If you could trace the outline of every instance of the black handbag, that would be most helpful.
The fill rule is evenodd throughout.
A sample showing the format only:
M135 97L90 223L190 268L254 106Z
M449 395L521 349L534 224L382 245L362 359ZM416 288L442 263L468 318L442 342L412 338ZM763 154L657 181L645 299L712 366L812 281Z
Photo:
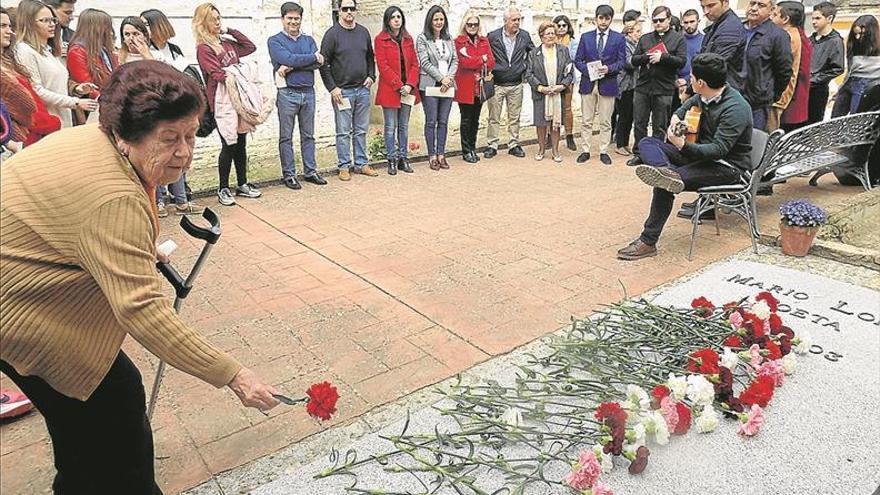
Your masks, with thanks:
M481 103L484 103L495 95L494 81L485 79L490 75L486 64L482 65L481 74L478 80L479 92L479 99Z

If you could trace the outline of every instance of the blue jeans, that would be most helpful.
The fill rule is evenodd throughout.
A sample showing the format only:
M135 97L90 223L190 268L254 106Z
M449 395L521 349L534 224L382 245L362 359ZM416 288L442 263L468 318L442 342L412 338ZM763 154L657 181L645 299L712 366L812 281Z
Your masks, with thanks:
M675 146L655 137L645 137L639 143L640 157L645 164L657 167L666 167L678 173L683 181L685 191L695 191L702 187L730 184L735 182L741 174L738 170L712 160L689 161ZM674 195L664 189L654 188L652 201L649 215L645 222L640 238L642 242L648 245L655 245L672 210L674 202Z
M186 175L182 174L179 180L174 183L170 184L166 187L165 185L159 185L156 190L156 197L157 203L164 203L165 197L168 194L169 190L174 200L175 204L182 206L188 204L185 187Z
M752 109L753 119L753 128L761 130L767 132L768 128L768 124L770 108L768 105L764 107L757 107Z
M422 91L422 97L423 107L425 114L425 136L429 155L444 155L446 146L449 115L452 107L453 99L451 98L427 97Z
M316 105L316 96L313 88L296 89L292 88L278 88L276 102L279 119L279 153L283 178L295 177L295 160L292 137L297 118L299 120L300 136L300 145L304 171L305 176L314 176L317 172L315 153L314 122Z
M857 112L862 96L870 79L851 77L846 80L837 93L831 116L833 118Z
M391 161L400 158L406 158L408 150L408 128L412 106L401 104L401 108L383 108L384 124L384 136L387 160ZM395 146L395 136L397 139L397 146Z
M353 165L355 169L359 169L368 164L368 159L366 149L366 135L369 123L370 97L370 90L362 86L357 88L342 88L342 96L350 101L351 109L339 110L334 103L336 135L336 146L338 161L338 168L343 169L349 169ZM352 144L354 148L354 164L352 164Z

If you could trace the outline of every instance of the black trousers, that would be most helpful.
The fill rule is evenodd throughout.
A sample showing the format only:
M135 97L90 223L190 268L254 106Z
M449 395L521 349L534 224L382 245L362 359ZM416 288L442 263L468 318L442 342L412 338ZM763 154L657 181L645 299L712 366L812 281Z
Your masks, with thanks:
M144 389L140 372L121 350L110 370L91 397L84 402L62 395L39 377L19 375L6 361L0 360L0 368L28 397L44 418L52 441L56 474L53 485L54 495L161 495L162 491L155 482L153 442L151 428L146 414Z
M728 166L716 162L712 160L690 161L673 145L654 138L647 138L639 144L643 151L642 158L646 164L658 167L667 167L680 175L684 183L684 191L695 191L702 187L730 184L735 182L740 176L740 172ZM643 243L650 245L656 244L672 210L674 202L674 194L664 189L654 188L652 201L649 215L644 225L640 238Z
M816 85L810 87L808 105L808 117L807 124L811 124L823 121L829 97L829 89L827 85Z
M646 93L635 91L633 100L634 114L634 133L635 147L633 151L637 152L640 141L647 136L647 129L649 118L652 124L652 136L662 140L665 137L671 116L672 96L668 94L664 95L660 94L652 95Z
M247 161L246 140L247 134L238 134L237 144L229 145L221 135L221 150L218 158L219 180L219 184L220 188L228 188L231 169L233 160L235 164L237 184L242 185L247 184Z
M624 147L629 146L631 133L633 125L633 106L634 90L628 90L621 93L620 97L616 101L616 105L618 109L618 117L615 132L616 147Z
M469 104L459 103L461 119L460 134L461 132L461 148L463 153L476 152L476 142L479 125L479 121L481 110L483 103L479 101L479 98L475 98L473 104Z

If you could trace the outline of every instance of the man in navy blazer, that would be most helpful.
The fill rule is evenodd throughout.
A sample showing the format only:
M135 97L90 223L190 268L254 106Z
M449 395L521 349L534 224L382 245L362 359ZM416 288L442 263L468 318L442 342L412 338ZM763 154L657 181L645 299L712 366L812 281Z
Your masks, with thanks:
M599 5L595 12L595 22L597 29L582 34L575 58L575 65L582 74L579 91L581 95L583 152L577 158L577 163L584 163L590 159L593 122L598 119L601 163L611 165L612 161L607 149L610 142L611 130L611 120L615 99L619 94L617 74L624 67L626 59L626 43L623 35L609 28L614 15L614 9L608 5ZM592 81L589 74L588 64L598 61L602 63L597 70L599 78Z

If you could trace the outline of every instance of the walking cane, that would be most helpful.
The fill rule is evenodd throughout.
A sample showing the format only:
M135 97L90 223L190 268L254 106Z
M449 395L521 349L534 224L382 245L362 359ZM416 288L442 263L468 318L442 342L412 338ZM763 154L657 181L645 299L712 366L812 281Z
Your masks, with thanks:
M157 268L174 287L176 297L173 305L175 312L179 313L183 301L189 294L193 286L193 283L201 270L211 251L221 235L220 221L217 215L211 210L206 208L201 216L211 224L209 228L196 226L186 215L182 217L180 223L181 228L191 236L201 240L205 243L199 256L185 280L170 263L157 262ZM147 410L148 419L152 418L165 369L166 364L161 358L154 380Z

